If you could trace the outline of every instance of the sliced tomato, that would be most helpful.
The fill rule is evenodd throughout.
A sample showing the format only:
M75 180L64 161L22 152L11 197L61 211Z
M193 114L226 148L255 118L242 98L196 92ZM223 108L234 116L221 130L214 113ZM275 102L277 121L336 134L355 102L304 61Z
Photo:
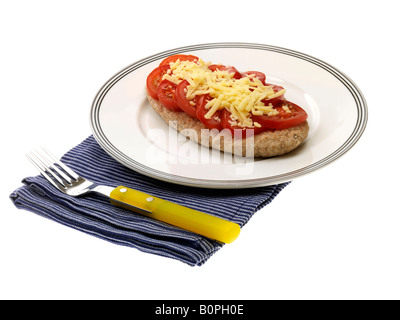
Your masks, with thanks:
M188 84L189 86L189 81L183 80L178 85L176 89L176 92L175 96L177 105L185 112L194 118L197 118L196 113L196 99L188 100L186 97L186 91Z
M247 138L253 136L262 132L265 131L265 128L261 127L248 128L244 128L239 126L235 126L231 124L232 120L231 117L231 113L228 109L223 109L221 113L221 123L224 129L227 129L231 131L232 135L236 138Z
M293 127L302 123L307 120L308 116L306 112L299 106L290 101L284 100L279 103L279 105L273 107L280 113L275 116L271 116L265 115L259 116L253 115L252 118L254 122L257 122L264 127L272 129L280 130L288 128ZM283 108L284 105L288 106L290 113L286 112Z
M264 86L266 83L266 75L264 73L256 71L245 71L247 72L243 72L242 75L243 76L253 75L261 81Z
M148 76L146 81L147 89L148 92L151 97L158 100L158 96L157 91L159 85L162 79L163 75L167 73L169 69L169 66L161 66L163 67L158 67L153 70Z
M199 60L200 59L196 56L192 55L176 54L177 55L173 55L166 58L161 62L159 66L163 66L165 65L169 66L170 63L173 62L177 61L178 59L181 61L191 61L195 62Z
M279 96L271 99L265 99L261 101L266 105L268 105L270 102L273 106L278 105L284 100L285 100L284 95L284 94L283 94ZM271 84L266 84L266 86L272 86L272 88L274 91L276 93L284 89L282 86Z
M157 92L160 103L168 109L172 111L180 112L182 111L178 106L176 102L175 95L177 85L174 83L166 79L161 81L158 87Z
M216 111L214 115L209 119L206 119L205 116L208 112L209 110L205 108L207 102L211 100L212 98L207 94L203 95L197 96L196 101L196 115L197 117L207 128L212 129L222 130L223 128L221 124L221 112L220 110Z
M217 70L222 71L227 71L230 73L234 73L234 74L233 78L238 79L242 78L242 76L240 72L234 67L232 66L219 65L213 64L215 65L211 65L207 67L213 72Z

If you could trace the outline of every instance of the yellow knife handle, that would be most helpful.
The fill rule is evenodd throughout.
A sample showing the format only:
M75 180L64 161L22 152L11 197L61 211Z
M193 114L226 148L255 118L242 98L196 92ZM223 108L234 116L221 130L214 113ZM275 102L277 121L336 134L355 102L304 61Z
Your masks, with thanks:
M125 208L184 229L224 243L231 243L237 238L240 232L240 226L235 223L189 208L177 204L133 189L128 188L123 186L119 186L110 193L111 203L117 206Z

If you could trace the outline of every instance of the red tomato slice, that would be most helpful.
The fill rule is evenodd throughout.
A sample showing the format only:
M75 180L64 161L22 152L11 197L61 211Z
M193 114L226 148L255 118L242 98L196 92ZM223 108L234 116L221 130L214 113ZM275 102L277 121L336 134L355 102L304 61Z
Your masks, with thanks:
M208 94L204 95L197 96L196 107L196 115L197 117L207 128L212 129L222 130L223 128L221 124L221 111L217 110L211 119L206 119L205 116L209 110L205 108L205 104L212 99Z
M242 78L242 76L240 72L234 67L232 66L216 65L211 65L207 67L213 72L217 70L222 71L227 71L230 73L234 73L234 74L233 78L238 79Z
M284 95L284 94L281 95L275 98L269 99L265 99L261 101L266 105L267 105L270 103L272 103L273 106L278 105L283 101L285 100ZM284 89L282 86L271 84L265 84L268 86L272 86L275 93L276 93Z
M171 62L174 62L179 59L181 61L191 61L195 62L199 60L200 59L196 56L192 55L176 54L177 55L173 55L166 58L161 62L159 66L167 65L168 67Z
M161 66L163 67L158 67L153 70L148 76L146 81L147 89L148 92L151 97L157 100L160 98L158 98L157 89L158 87L164 74L166 74L169 69L169 66Z
M252 118L254 122L257 122L263 126L263 127L273 129L280 130L288 128L293 127L302 123L307 120L308 116L306 112L302 108L295 104L289 101L285 100L286 101L281 101L279 105L273 107L280 113L275 116L271 116L265 115L259 116L253 115ZM289 107L290 113L287 113L283 108L284 105L286 105Z
M264 73L256 71L245 71L247 72L243 72L242 75L243 76L253 75L261 81L264 86L266 84L265 80L266 82L266 75Z
M186 89L189 84L189 82L185 80L182 80L178 85L176 89L176 93L175 96L177 105L184 111L192 117L197 119L196 112L196 106L195 101L197 99L189 100L186 97ZM190 104L194 102L194 105Z
M165 79L166 80L161 81L158 87L157 91L158 97L162 105L164 106L171 111L182 112L182 111L178 106L176 102L175 95L177 85L174 83L170 81Z
M239 126L233 126L230 122L232 121L231 116L231 112L226 109L223 109L221 115L221 123L224 129L229 129L234 137L237 138L247 138L260 133L266 130L265 128L261 127L248 128L244 128Z

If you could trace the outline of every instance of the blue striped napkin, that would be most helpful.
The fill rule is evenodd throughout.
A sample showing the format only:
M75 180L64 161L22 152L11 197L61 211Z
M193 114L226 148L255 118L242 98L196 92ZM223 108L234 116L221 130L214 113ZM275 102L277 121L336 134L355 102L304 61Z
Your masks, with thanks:
M10 197L16 206L33 212L65 225L114 243L131 247L150 253L179 260L192 266L204 264L223 244L150 218L136 214L130 211L111 205L108 199L94 193L75 198L63 194L57 190L40 175L33 177L28 177L23 180L24 185L13 192ZM285 187L288 183L259 188L235 190L225 190L205 189L182 186L161 181L147 177L125 167L111 157L99 146L94 137L90 136L63 156L61 160L82 176L96 183L115 187L121 185L132 188L232 221L243 227L253 215L257 211L272 201L277 194Z

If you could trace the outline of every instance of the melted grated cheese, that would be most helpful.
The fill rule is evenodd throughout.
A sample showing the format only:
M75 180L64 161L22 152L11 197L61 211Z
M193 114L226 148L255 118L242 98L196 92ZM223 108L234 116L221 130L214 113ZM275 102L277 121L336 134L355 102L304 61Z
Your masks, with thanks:
M211 63L207 63L200 59L195 62L178 60L170 63L170 70L162 77L178 85L183 79L188 81L186 96L188 100L192 100L198 95L209 94L212 99L205 106L208 111L205 116L206 119L211 119L217 111L226 108L231 112L231 125L237 125L241 127L257 127L261 125L253 122L250 115L267 115L272 116L278 114L271 104L265 105L261 100L279 97L285 93L284 89L277 92L274 91L272 86L266 86L257 78L252 75L246 76L240 79L233 78L234 74L226 71L211 71L208 67Z
M283 105L282 108L286 113L291 113L291 111L287 105Z

